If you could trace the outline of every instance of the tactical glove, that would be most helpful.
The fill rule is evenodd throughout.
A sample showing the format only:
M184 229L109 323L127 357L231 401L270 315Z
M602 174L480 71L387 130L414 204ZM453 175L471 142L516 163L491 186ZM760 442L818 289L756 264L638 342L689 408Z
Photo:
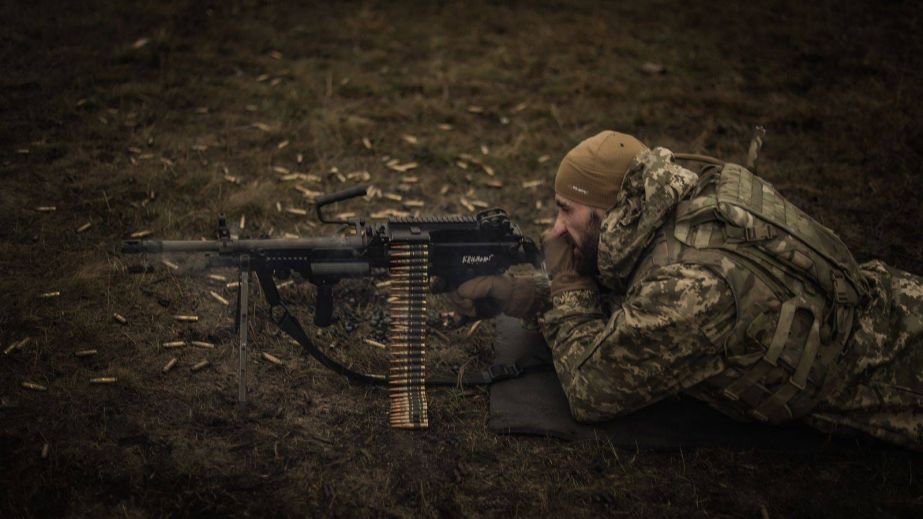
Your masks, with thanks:
M595 281L592 277L582 275L577 272L577 261L574 254L575 245L567 233L555 236L547 233L543 236L542 243L543 251L545 258L545 268L551 278L551 292L552 296L564 291L575 290L599 290Z
M512 317L525 318L538 306L540 297L538 288L532 279L495 275L477 277L463 283L453 292L449 294L449 300L459 314L474 318L492 318L502 313Z

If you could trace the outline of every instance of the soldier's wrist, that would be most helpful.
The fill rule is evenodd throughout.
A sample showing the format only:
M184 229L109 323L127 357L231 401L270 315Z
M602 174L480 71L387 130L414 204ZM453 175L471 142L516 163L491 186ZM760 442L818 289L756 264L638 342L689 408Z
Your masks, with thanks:
M598 286L594 278L581 275L575 272L563 272L554 275L551 282L550 288L551 296L554 297L561 293L566 291L583 290L588 290L595 293L598 292Z

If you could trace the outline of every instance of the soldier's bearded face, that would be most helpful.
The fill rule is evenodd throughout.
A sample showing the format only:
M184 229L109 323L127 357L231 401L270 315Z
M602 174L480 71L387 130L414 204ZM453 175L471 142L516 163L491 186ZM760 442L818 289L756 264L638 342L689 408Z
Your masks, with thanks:
M578 203L558 195L555 199L559 211L552 231L553 235L567 234L574 245L574 254L577 261L577 269L580 274L590 276L598 275L598 264L597 260L599 235L602 218L600 210Z

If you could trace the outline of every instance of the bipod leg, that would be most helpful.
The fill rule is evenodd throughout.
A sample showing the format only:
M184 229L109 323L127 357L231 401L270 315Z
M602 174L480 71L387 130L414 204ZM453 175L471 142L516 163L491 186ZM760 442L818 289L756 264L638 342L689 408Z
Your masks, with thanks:
M237 320L239 343L238 372L238 398L239 408L242 412L246 406L247 394L246 365L248 335L248 314L249 304L248 300L250 273L250 260L249 255L241 255L240 260L239 283L238 297Z

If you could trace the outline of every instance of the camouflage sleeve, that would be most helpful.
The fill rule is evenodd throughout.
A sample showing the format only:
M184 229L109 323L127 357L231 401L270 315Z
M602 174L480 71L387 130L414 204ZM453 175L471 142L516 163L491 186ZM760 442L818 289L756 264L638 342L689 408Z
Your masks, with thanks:
M716 340L733 326L735 311L733 294L724 280L705 268L687 265L673 265L654 269L642 280L635 283L620 306L610 317L602 312L596 294L590 291L567 291L554 297L553 308L543 316L543 333L552 350L556 370L569 401L572 413L578 421L598 421L625 414L699 383L723 370L722 352Z

